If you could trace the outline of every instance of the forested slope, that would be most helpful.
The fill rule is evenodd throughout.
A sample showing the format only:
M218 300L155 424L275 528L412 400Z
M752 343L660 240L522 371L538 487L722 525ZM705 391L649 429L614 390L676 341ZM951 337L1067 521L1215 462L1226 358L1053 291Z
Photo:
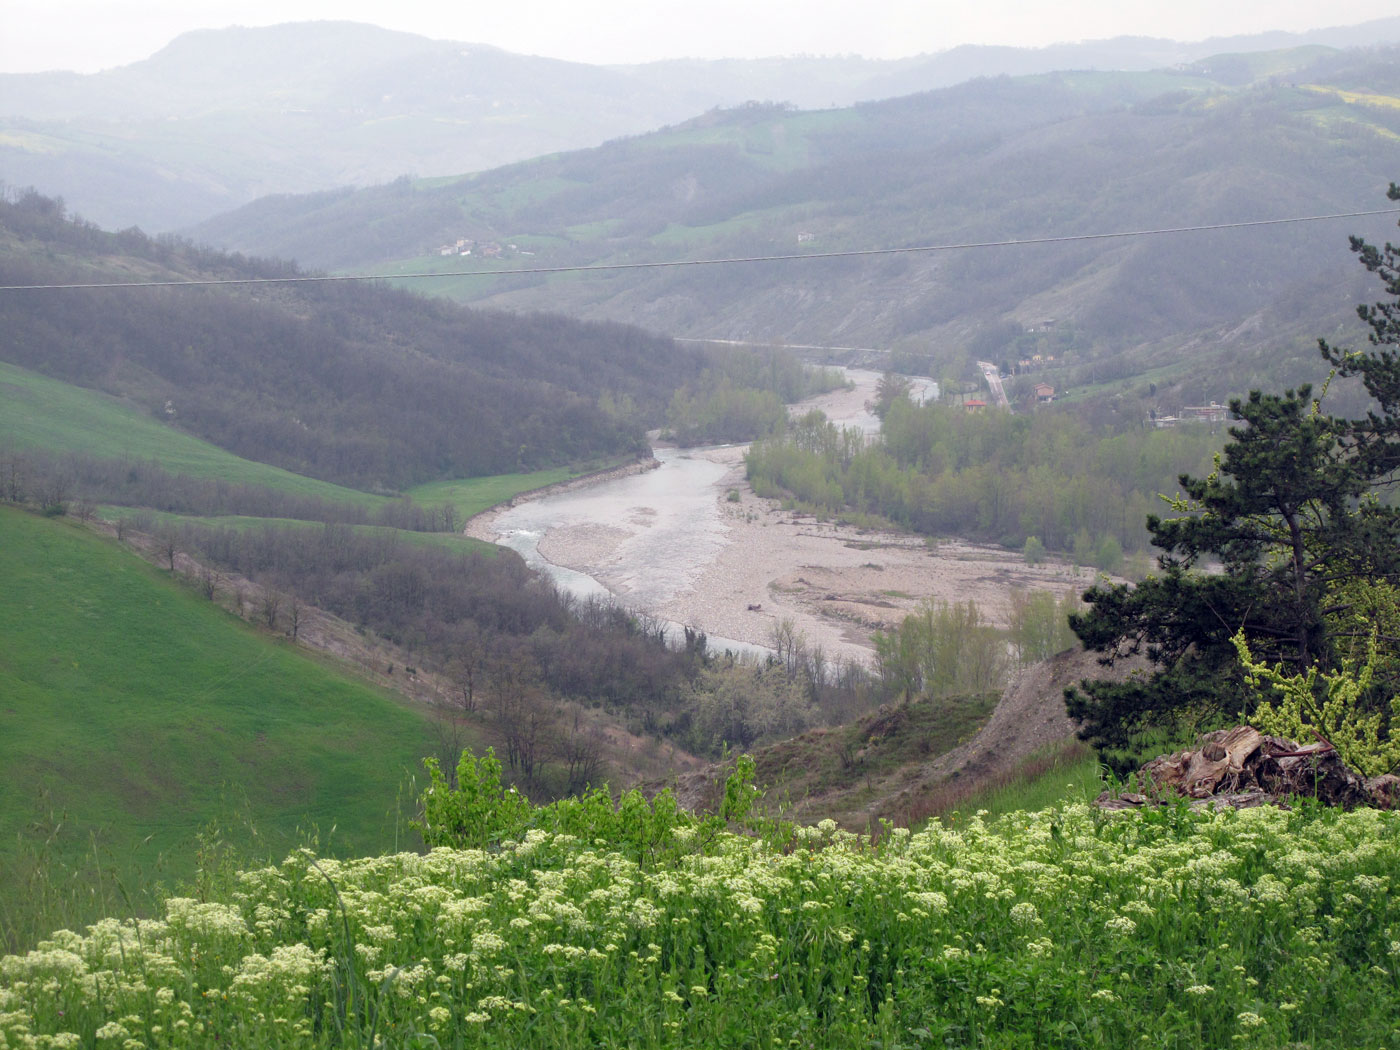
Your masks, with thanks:
M208 287L50 289L0 292L3 359L56 378L123 396L176 427L251 459L360 488L394 490L428 480L509 472L640 452L643 426L658 423L675 388L700 375L701 356L638 330L614 324L584 324L544 315L521 317L474 311L371 285L334 283ZM228 256L130 232L112 234L66 218L59 203L32 193L0 203L0 282L7 285L284 277L297 272L285 264ZM628 417L599 406L627 404Z

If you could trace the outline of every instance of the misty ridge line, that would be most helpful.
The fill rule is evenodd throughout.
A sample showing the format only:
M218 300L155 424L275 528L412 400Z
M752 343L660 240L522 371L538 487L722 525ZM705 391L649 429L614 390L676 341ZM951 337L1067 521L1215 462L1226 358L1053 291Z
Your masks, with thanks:
M620 263L603 263L493 270L454 270L409 274L363 274L155 281L0 285L0 292L90 289L118 289L231 286L372 281L401 281L451 277L531 275L596 271L648 270L700 266L779 262L924 253L1000 247L1013 247L1182 234L1400 214L1400 207L1188 226L988 241L806 253Z

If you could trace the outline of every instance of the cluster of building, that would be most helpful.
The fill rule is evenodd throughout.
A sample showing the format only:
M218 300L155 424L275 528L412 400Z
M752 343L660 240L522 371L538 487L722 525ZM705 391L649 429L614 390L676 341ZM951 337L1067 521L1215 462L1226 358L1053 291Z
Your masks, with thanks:
M470 238L458 238L455 243L442 245L438 250L440 256L446 257L451 256L467 257L475 255L484 258L499 258L512 255L531 256L533 252L520 249L516 244L510 243L504 244L494 241L477 241Z
M1211 400L1210 405L1200 406L1184 406L1178 416L1151 414L1150 418L1153 426L1159 428L1170 428L1182 423L1203 423L1215 426L1226 422L1229 414L1228 407Z

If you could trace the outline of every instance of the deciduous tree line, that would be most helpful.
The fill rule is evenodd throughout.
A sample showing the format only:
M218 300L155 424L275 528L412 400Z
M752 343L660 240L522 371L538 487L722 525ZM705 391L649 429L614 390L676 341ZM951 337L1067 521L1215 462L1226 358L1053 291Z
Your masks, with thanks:
M31 503L54 509L105 504L131 509L120 516L140 531L151 531L152 511L203 517L232 515L287 519L330 524L372 525L419 532L454 532L461 526L456 509L451 504L425 505L406 497L376 505L329 500L262 486L195 477L166 470L157 461L128 458L105 458L87 454L51 452L43 449L0 446L0 498L16 503Z
M761 496L790 498L821 513L876 515L928 535L960 535L1020 548L1033 537L1046 548L1069 552L1096 564L1109 538L1121 553L1145 548L1148 538L1142 523L1162 492L1173 492L1183 462L1206 468L1221 439L1196 426L1161 430L1133 428L1117 434L1091 428L1066 412L971 414L959 407L936 404L920 406L896 395L886 407L880 438L868 442L858 432L836 426L815 412L792 422L781 433L755 443L747 459L749 479Z

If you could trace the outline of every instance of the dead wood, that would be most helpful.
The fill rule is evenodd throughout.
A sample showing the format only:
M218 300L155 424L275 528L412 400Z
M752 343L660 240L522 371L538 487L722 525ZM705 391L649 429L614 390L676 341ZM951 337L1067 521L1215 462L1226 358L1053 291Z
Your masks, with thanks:
M1116 811L1165 801L1173 797L1189 797L1193 808L1250 808L1264 804L1285 805L1290 799L1313 798L1328 805L1349 809L1364 806L1388 809L1400 807L1400 778L1387 775L1366 780L1349 768L1326 740L1304 745L1284 738L1267 735L1248 725L1203 734L1196 749L1160 756L1142 766L1138 778L1143 792L1105 792L1096 803L1102 808Z

